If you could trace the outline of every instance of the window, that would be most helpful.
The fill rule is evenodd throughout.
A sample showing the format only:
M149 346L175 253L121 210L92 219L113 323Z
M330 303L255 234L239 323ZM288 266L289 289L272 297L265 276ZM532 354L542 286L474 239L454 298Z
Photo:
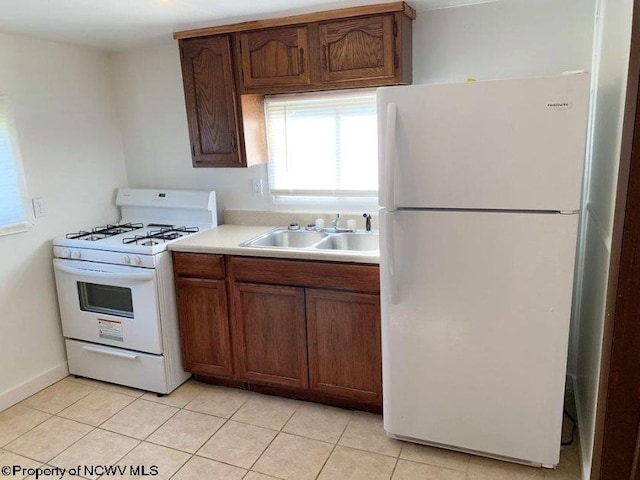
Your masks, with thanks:
M26 221L24 205L24 197L25 193L24 180L17 147L10 120L8 102L6 97L0 96L0 235L15 233L23 231L32 224Z
M273 196L307 197L376 197L378 177L376 96L374 90L360 91L327 92L317 93L267 97L265 104L269 151L269 187Z

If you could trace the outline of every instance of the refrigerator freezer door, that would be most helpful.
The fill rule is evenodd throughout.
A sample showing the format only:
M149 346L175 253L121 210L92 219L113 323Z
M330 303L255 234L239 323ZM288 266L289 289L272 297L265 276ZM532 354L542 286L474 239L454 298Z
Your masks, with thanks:
M579 211L580 203L589 95L589 77L586 73L566 76L441 85L422 85L378 88L379 145L380 159L380 192L395 191L395 199L383 198L382 207L454 208L561 211ZM389 134L388 104L396 104L395 134ZM396 155L394 175L387 175L386 165L389 155ZM390 138L394 140L396 149L386 145ZM386 184L392 181L395 176L395 189Z
M578 215L418 211L399 211L391 213L381 210L381 230L387 231L389 223L393 223L394 271L397 293L393 303L389 301L390 284L388 257L381 256L384 428L395 436L539 464L552 465L558 464L559 454L575 249Z

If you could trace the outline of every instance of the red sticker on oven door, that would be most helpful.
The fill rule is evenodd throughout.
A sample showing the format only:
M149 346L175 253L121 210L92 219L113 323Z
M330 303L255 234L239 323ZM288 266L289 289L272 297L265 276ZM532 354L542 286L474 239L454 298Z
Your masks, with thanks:
M98 319L99 337L103 339L116 341L123 342L122 322L116 320Z

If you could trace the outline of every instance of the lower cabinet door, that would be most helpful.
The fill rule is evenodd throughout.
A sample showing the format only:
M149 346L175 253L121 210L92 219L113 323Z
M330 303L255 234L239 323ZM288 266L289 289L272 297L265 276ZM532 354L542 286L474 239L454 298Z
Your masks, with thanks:
M226 289L225 280L178 278L176 282L176 291L183 361L185 370L195 374L208 375L227 378L233 378L232 356L230 338Z
M380 403L382 398L381 336L380 325L380 295L341 292L313 289L306 289L306 306L309 360L310 388L319 392L365 402Z
M234 283L234 346L239 376L241 380L269 385L308 388L308 377L304 293L303 288L242 283Z

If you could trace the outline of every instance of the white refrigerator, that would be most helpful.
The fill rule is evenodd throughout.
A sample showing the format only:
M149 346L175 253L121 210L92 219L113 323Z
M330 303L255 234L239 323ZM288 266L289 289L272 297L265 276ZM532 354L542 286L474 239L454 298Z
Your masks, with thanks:
M550 468L559 462L568 341L589 100L589 74L574 74L551 77L451 84L378 88L382 325L384 426L389 435L397 438Z

